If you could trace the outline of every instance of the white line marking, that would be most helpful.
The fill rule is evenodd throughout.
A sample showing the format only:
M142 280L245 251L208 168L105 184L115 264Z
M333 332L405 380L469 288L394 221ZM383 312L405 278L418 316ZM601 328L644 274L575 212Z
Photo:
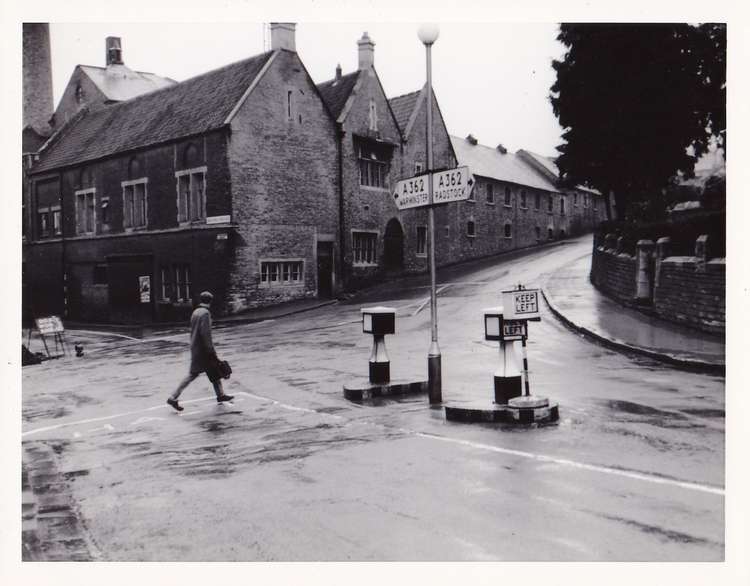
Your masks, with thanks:
M412 315L413 317L420 313L423 308L430 302L431 296L425 299L417 308ZM436 297L443 291L451 286L450 282L436 289Z
M653 475L596 465L587 464L567 459L557 458L550 456L489 445L471 441L452 438L421 432L413 432L409 430L401 429L401 431L424 438L462 445L473 448L520 457L597 472L620 476L659 484L663 484L724 496L725 492L723 488L709 485L671 479Z
M103 332L84 330L80 330L76 329L74 330L68 330L67 333L74 335L77 333L97 335L104 336L113 336L127 339L129 340L140 341L141 339L121 334L110 332Z
M136 415L145 412L166 408L171 409L165 404L133 411L125 412L113 415L63 423L31 430L21 433L21 437L25 437L39 433L56 430L61 428L74 426L111 420L130 415ZM203 398L185 401L181 401L181 403L191 403L209 400L216 400L212 397L210 398Z

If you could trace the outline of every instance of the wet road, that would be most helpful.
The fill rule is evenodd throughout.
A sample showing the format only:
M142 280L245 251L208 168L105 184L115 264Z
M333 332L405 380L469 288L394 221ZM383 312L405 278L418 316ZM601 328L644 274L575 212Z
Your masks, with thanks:
M178 415L163 403L187 368L187 337L182 331L140 340L104 339L90 347L84 359L66 358L23 369L23 461L36 497L45 499L47 515L36 515L39 540L53 543L36 556L45 559L80 556L98 560L262 561L267 560L722 560L724 555L724 378L685 372L641 358L624 356L593 344L560 325L544 307L542 322L530 324L529 358L532 390L560 403L560 421L555 425L522 427L446 423L442 409L428 407L426 395L359 405L343 399L343 382L366 375L371 339L361 333L359 310L362 305L387 304L398 308L397 334L386 338L393 378L424 379L430 336L428 293L423 276L381 286L360 299L273 321L217 329L215 344L235 370L225 389L236 397L233 405L217 406L207 379L198 379L182 395L185 411ZM499 292L521 281L529 287L542 284L548 272L589 252L590 240L580 240L437 273L444 401L492 400L492 374L498 364L498 345L483 340L482 308L499 305Z

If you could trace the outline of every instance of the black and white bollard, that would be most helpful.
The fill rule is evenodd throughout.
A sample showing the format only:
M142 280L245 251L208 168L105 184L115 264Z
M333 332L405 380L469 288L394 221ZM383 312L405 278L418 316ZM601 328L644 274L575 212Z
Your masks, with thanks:
M485 335L485 340L499 341L500 363L494 374L494 403L504 405L512 398L522 395L522 376L518 356L512 341L505 341L503 334L503 306L484 309Z
M384 335L395 334L395 309L388 307L361 308L363 332L373 334L373 345L369 361L369 381L374 384L381 384L390 382L390 361L385 347Z

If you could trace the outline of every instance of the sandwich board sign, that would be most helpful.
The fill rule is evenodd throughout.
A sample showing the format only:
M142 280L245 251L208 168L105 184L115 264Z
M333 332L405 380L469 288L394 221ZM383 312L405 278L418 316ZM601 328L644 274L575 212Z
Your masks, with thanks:
M475 182L474 178L470 171L468 165L456 168L432 173L433 189L433 203L438 204L454 202L468 199ZM399 210L426 206L430 204L429 195L429 175L425 174L398 181L392 195L395 203Z
M502 296L504 311L503 318L509 320L516 320L520 319L527 320L531 319L536 320L540 319L540 293L538 289L522 289L518 290L503 291Z

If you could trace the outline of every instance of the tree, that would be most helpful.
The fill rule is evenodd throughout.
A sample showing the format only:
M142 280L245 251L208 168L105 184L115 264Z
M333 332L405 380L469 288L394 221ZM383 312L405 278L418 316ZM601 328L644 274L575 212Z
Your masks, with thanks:
M568 187L580 184L595 188L607 195L614 192L618 216L625 217L631 204L645 201L658 195L678 171L691 178L696 157L706 151L712 140L718 140L726 151L726 26L721 24L562 24L557 39L568 48L563 60L551 63L557 74L550 96L554 112L564 130L557 160L563 185ZM686 149L691 146L694 154L690 156Z

